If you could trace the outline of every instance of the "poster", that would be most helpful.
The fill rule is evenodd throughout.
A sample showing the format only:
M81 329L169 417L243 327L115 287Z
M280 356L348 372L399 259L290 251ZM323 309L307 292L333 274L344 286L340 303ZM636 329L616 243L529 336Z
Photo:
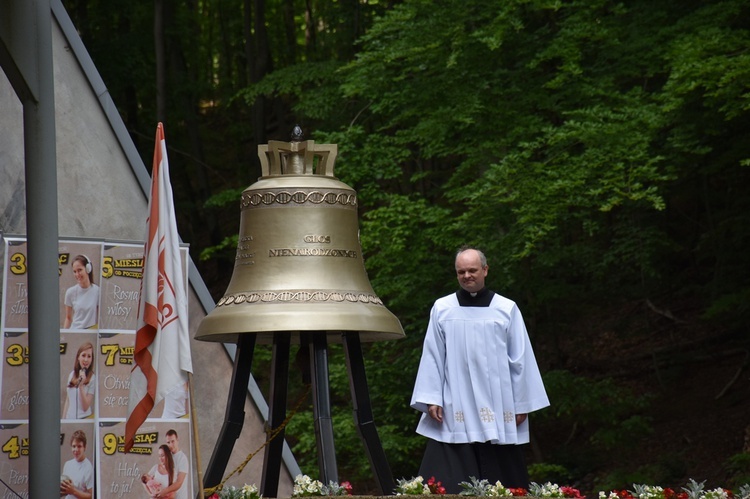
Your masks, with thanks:
M0 410L0 421L27 421L29 414L28 369L29 350L28 345L28 331L4 331L3 336L3 361L0 382L0 391L2 403Z
M102 309L100 329L120 331L133 330L137 327L137 317L139 301L140 285L142 277L143 255L144 246L132 244L122 243L118 244L105 244L103 249L102 272L102 296L101 305Z
M100 315L102 243L71 241L60 241L58 254L60 297L60 323L62 329L81 330L97 329Z
M99 410L99 418L126 419L127 415L130 385L129 378L133 363L135 335L134 331L115 333L99 333L98 359L99 379L99 393L100 397Z
M143 260L143 243L88 240L60 240L58 253L60 348L60 478L84 487L91 482L93 496L103 498L148 497L141 475L147 474L167 450L180 467L189 467L183 480L192 498L192 436L186 386L177 388L171 394L169 411L163 401L157 404L137 435L136 444L130 454L124 454L124 433L127 414ZM28 437L29 408L28 371L29 354L28 329L27 244L24 237L4 236L0 250L3 264L0 328L3 357L0 373L0 497L28 497L29 442ZM183 267L187 287L187 247L182 247Z
M66 481L72 486L80 490L83 483L90 490L95 490L95 475L97 450L96 441L96 427L93 420L62 422L60 437L61 473L60 478L61 484Z
M2 453L2 459L0 459L0 478L2 484L0 497L28 497L29 481L29 461L28 457L29 451L29 423L0 423L0 442Z
M3 331L18 329L26 329L28 324L27 251L25 240L15 239L5 239L5 249L3 284L3 306L2 323Z
M149 496L142 478L144 475L153 476L156 472L154 468L160 463L160 454L164 455L178 473L178 480L180 474L184 472L182 487L186 488L188 497L194 497L191 478L192 455L189 420L176 421L147 420L136 435L135 444L129 453L124 453L124 442L125 422L99 422L99 454L101 458L99 465L99 482L100 497L115 498L129 497L138 498ZM159 477L154 477L157 482Z
M99 398L97 392L100 368L97 364L97 332L61 332L60 339L60 348L61 416L62 420L92 419L96 418Z

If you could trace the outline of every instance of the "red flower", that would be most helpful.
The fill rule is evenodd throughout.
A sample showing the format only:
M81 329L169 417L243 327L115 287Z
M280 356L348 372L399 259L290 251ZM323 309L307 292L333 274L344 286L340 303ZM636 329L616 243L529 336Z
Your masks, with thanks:
M352 492L353 488L350 482L346 481L340 483L340 485L346 490L347 494L348 495L352 495Z
M219 497L218 493L215 493L211 495L208 499L219 499Z
M509 488L510 491L513 496L526 496L528 495L528 491L526 489L522 488Z
M568 498L581 499L585 499L585 496L582 496L579 490L569 486L563 486L559 488L565 497Z
M445 495L446 491L441 482L436 480L434 476L428 479L427 484L429 489L432 494L436 494Z

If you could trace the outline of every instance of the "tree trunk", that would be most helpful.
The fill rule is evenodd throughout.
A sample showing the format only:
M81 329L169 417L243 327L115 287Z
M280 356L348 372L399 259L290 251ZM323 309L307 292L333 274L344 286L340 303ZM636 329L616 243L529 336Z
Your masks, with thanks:
M251 82L256 83L266 76L272 69L271 57L267 31L266 28L266 19L265 0L253 0L254 14L253 20L254 34L255 59L250 63L251 71ZM254 139L256 146L267 142L266 125L267 127L266 104L264 96L258 96L252 106L251 111L251 121L253 129ZM259 162L256 155L254 158L254 165L259 169Z
M166 66L164 28L164 0L155 0L154 7L154 35L155 57L156 91L156 116L157 122L166 122Z
M315 22L313 10L312 0L306 0L305 21L306 25L305 34L305 50L309 60L314 60L312 56L315 54L316 36Z

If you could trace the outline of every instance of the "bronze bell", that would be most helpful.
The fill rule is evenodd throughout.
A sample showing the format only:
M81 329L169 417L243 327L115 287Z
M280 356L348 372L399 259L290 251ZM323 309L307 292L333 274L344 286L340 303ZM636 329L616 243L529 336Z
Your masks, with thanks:
M272 141L257 147L263 175L242 193L240 230L233 274L225 294L200 324L195 338L203 341L236 342L239 334L255 334L257 343L272 343L274 332L320 332L328 335L329 342L341 342L341 332L358 331L362 342L402 338L404 333L400 322L383 304L373 290L366 273L359 237L356 191L332 175L337 152L337 144L316 144L311 140L301 140L301 131L297 126L291 142ZM299 341L299 334L293 334L291 339Z

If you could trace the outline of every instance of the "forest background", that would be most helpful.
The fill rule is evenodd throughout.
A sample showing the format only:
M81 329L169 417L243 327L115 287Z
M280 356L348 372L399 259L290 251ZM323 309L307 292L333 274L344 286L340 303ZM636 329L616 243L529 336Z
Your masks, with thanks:
M335 175L358 191L361 240L369 277L376 292L403 323L406 339L365 345L366 366L378 430L396 479L415 476L425 441L414 433L418 415L408 406L431 302L457 288L452 255L464 242L484 248L490 262L489 287L515 300L523 311L553 406L531 416L533 437L528 456L533 481L573 485L588 494L642 483L680 488L690 477L712 487L734 487L750 481L750 392L748 319L750 315L750 4L744 0L442 0L63 0L146 163L150 166L156 122L165 122L180 231L215 299L221 298L231 276L238 226L240 192L260 176L256 145L289 138L294 124L301 124L309 139L340 146ZM346 370L342 353L332 347L330 374L339 475L361 494L373 491L372 475L352 421ZM310 403L291 422L286 435L305 474L318 476ZM270 352L259 352L252 372L267 394ZM305 392L300 379L293 377L289 404Z

